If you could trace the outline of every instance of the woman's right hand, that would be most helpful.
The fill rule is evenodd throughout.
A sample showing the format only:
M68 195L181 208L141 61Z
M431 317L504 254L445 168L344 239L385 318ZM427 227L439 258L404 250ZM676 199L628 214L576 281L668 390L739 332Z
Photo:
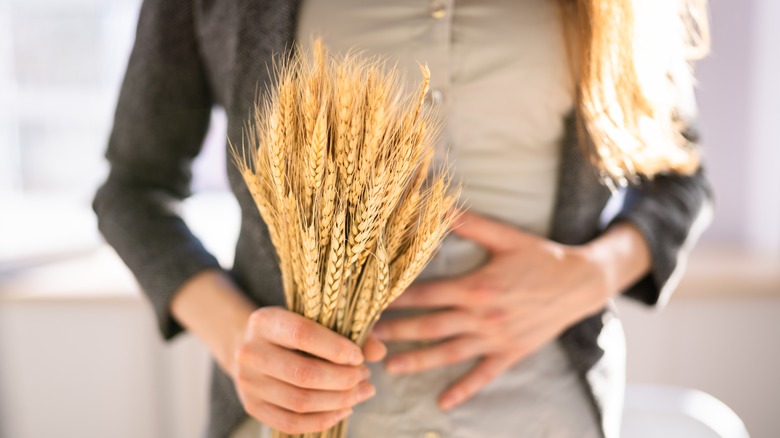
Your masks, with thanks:
M370 338L363 349L348 339L319 324L281 307L264 307L253 312L249 318L243 338L235 350L231 373L240 399L247 413L259 421L275 429L292 434L323 431L351 414L353 406L372 397L376 391L367 379L370 373L363 360L380 361L386 353L384 345L375 338Z

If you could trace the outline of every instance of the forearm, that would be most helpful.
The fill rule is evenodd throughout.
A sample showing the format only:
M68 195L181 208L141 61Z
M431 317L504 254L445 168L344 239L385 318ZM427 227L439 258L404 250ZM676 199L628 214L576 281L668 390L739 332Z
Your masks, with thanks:
M234 354L245 332L248 319L257 306L244 296L233 282L224 272L217 270L206 270L196 275L182 285L171 301L171 312L178 322L203 342L214 357L217 362L228 375L232 375Z
M604 291L604 295L600 297L604 301L622 292L648 273L652 264L651 252L647 242L641 233L633 224L626 222L619 222L609 227L602 235L585 245L585 249L603 272L606 286Z

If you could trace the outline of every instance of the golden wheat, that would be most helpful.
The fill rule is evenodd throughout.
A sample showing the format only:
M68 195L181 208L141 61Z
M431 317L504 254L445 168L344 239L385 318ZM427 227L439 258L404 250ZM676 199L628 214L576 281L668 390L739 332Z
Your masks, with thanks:
M345 241L344 237L345 229L346 212L341 208L340 211L336 217L330 237L330 248L328 258L325 267L325 273L323 282L321 322L322 324L330 327L336 311L336 307L343 289L342 278L345 259Z
M428 262L455 219L458 190L450 187L446 172L433 169L433 146L439 125L423 103L431 78L427 66L421 66L422 82L409 92L399 72L378 58L362 58L354 53L333 57L318 40L310 57L299 48L274 62L275 84L255 106L244 135L244 152L233 151L235 162L266 226L279 260L288 308L318 322L362 345L385 307L407 288ZM309 438L345 437L347 426L345 421L324 432L295 436ZM273 436L281 438L290 436L276 431Z

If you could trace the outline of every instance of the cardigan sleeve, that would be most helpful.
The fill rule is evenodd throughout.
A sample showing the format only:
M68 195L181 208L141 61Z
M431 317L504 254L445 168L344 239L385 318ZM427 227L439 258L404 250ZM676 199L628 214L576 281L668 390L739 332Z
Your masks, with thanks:
M703 169L699 169L696 173L690 176L676 175L660 175L638 187L632 187L628 189L623 207L612 222L627 221L636 226L643 235L651 251L652 267L648 274L624 292L625 295L650 305L665 305L683 274L690 250L701 234L711 221L712 213L712 196L710 186Z
M192 2L171 2L164 0L146 0L141 9L135 42L121 89L106 155L110 166L109 175L94 197L93 206L98 218L99 229L133 273L153 306L164 338L169 339L182 330L170 314L169 305L174 294L185 281L201 270L220 267L217 260L205 250L200 241L193 235L177 212L179 202L190 194L191 161L199 153L209 120L212 104L207 82L194 38Z

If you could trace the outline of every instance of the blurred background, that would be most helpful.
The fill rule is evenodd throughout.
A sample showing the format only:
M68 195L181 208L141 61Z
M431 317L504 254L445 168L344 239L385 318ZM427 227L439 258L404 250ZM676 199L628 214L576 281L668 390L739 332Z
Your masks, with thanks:
M89 202L107 170L103 157L119 86L130 49L140 2L136 0L0 0L0 437L199 437L205 417L208 370L205 350L186 334L167 346L160 342L151 313L130 274L99 236ZM754 437L780 437L780 316L780 153L776 140L780 118L780 2L773 0L711 0L713 53L698 65L698 95L707 166L716 190L716 219L694 252L686 275L667 308L657 313L627 300L618 302L628 337L628 381L633 384L669 385L704 390L734 409ZM184 213L191 226L223 263L229 265L238 222L237 206L225 192L224 115L216 109L205 149L195 164L195 196L186 202Z

